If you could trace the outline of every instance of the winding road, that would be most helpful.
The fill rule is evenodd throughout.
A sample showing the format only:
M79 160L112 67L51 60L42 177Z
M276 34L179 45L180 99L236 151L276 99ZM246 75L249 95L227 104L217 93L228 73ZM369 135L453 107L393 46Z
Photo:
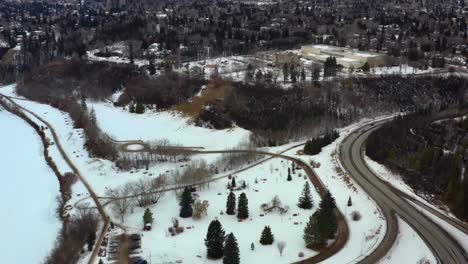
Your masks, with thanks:
M351 176L368 194L379 206L384 214L387 222L387 231L383 242L369 255L361 263L375 263L384 258L387 252L392 248L398 232L397 220L394 214L395 213L409 224L421 237L430 248L439 263L468 263L468 257L465 251L454 238L441 227L406 200L407 197L387 183L381 180L367 165L364 159L364 154L365 142L368 136L375 130L382 126L385 120L364 126L344 139L340 146L340 151L339 155L341 164Z

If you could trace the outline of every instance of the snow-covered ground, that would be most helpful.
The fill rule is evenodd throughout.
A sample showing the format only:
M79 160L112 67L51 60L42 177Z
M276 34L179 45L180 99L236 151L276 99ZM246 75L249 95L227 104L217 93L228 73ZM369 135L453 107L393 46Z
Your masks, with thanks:
M458 220L450 211L448 207L441 205L436 206L417 194L416 193L413 188L406 184L399 174L394 173L387 168L383 165L373 160L367 156L365 156L365 160L370 169L374 171L376 176L377 175L383 180L389 183L394 187L403 192L407 194L428 206L447 216Z
M430 249L413 229L405 221L398 217L399 233L396 241L394 245L391 250L387 253L386 257L379 262L382 264L389 264L412 263L416 263L433 264L437 263L437 261Z
M0 143L2 150L0 161L1 173L3 179L0 188L0 199L4 202L0 203L0 210L2 214L0 221L2 228L2 240L0 244L2 255L2 263L41 263L47 257L54 245L56 238L61 227L61 223L55 214L58 204L55 198L60 195L58 182L54 173L47 165L44 159L41 140L32 127L21 119L0 107L0 128L2 132Z
M166 139L172 144L178 144L191 147L203 147L210 150L216 150L232 148L247 140L250 134L247 130L237 127L229 129L217 130L200 127L190 123L189 119L175 112L166 111L162 112L153 112L149 110L142 114L129 113L129 111L122 108L113 106L111 103L90 103L87 107L91 107L95 110L98 123L102 130L117 140L136 140L138 139L146 141L162 140Z
M420 206L414 203L409 201L413 206L430 218L436 223L444 229L455 238L455 239L468 253L468 235L467 235L453 226L449 224L437 216L428 211Z
M220 220L227 232L233 232L239 241L242 263L268 262L273 263L284 263L299 260L298 253L303 251L306 257L317 253L305 248L302 236L304 227L312 211L299 210L296 205L304 183L309 180L299 177L300 169L290 182L286 181L288 162L276 158L238 174L236 179L238 183L245 180L249 188L245 191L249 200L250 218L240 224L235 216L220 215L220 211L225 209L227 191L225 187L227 179L211 183L210 188L199 191L200 199L209 201L210 205L207 216L200 220L182 219L181 226L195 226L176 237L167 237L167 228L170 227L172 218L178 215L179 206L174 192L169 192L152 208L155 219L153 231L143 233L143 256L155 263L165 263L182 259L187 263L207 263L206 254L203 242L209 222L216 217ZM301 147L290 150L284 154L299 158L309 163L311 159L322 164L316 170L317 174L335 197L337 205L346 217L350 230L349 240L345 247L324 263L343 263L356 262L379 244L385 233L385 222L376 205L359 186L339 170L335 154L339 143L355 127L363 122L341 129L341 137L316 156L303 156L295 154ZM237 145L249 132L239 129L218 131L195 127L182 118L168 113L148 113L141 115L131 114L123 110L104 103L92 103L88 107L94 107L99 124L104 131L119 140L153 140L166 138L175 143L192 146L201 146L211 149L228 148ZM84 139L82 130L73 128L69 115L47 105L24 100L14 99L17 103L46 119L55 129L66 152L98 195L103 195L107 188L121 186L128 182L177 169L182 163L161 163L151 167L146 171L121 172L109 161L91 158L84 148ZM288 244L281 258L275 246L261 246L258 242L262 228L266 225L270 225L275 236L275 241L284 241ZM282 216L277 213L271 213L261 218L260 204L270 201L277 194L285 206L290 205L289 212ZM134 213L130 214L124 224L136 231L142 230L143 208L135 208ZM88 195L80 182L73 186L73 195L70 205ZM355 210L362 214L361 221L352 221L350 215ZM5 95L15 95L13 86L0 90ZM298 142L267 150L271 152L278 152ZM318 194L313 192L316 210L319 200ZM351 196L353 203L352 207L347 207L347 200ZM252 241L255 245L255 251L249 249ZM210 159L207 155L201 155L197 158ZM60 171L67 171L67 167L63 165ZM51 154L58 159L57 154L51 150ZM49 131L45 133L51 138Z
M143 232L142 246L144 258L153 263L175 263L179 260L183 260L183 263L207 263L206 250L204 242L209 223L216 218L221 222L227 234L233 232L238 240L240 251L241 263L288 263L299 260L298 253L303 251L306 257L316 255L314 251L306 249L302 238L303 230L310 216L317 208L320 201L319 196L312 187L312 194L314 201L314 208L310 210L299 209L296 205L304 184L309 181L302 170L298 170L292 175L293 181L287 181L287 168L291 166L291 162L278 159L273 159L244 172L236 174L236 181L239 186L244 180L249 187L243 191L235 191L237 201L241 192L245 192L249 202L249 219L238 223L237 216L222 214L219 213L226 210L226 199L229 192L226 187L229 180L225 179L211 183L210 187L197 192L199 199L209 201L208 215L199 220L178 218L179 208L177 197L175 192L166 193L156 205L150 207L154 214L153 231ZM278 195L284 206L290 206L289 211L282 216L277 212L265 213L261 210L260 204L270 202L274 195ZM124 224L139 230L143 227L142 216L145 208L137 208ZM270 225L275 238L275 244L271 246L262 246L259 241L264 225ZM180 221L180 225L185 227L185 231L181 234L171 237L167 229L172 226L172 217L177 217ZM281 258L275 245L277 241L284 241L288 244ZM251 243L255 244L255 250L251 251ZM212 262L221 264L221 260Z

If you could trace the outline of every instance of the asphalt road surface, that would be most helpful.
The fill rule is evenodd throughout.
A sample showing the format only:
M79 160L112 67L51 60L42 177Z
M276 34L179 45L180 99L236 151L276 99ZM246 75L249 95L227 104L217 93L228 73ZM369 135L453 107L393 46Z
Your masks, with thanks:
M350 134L340 145L340 159L343 166L351 176L375 201L381 209L387 220L387 224L392 223L392 213L393 211L406 222L412 226L430 248L439 263L468 263L468 259L467 252L457 243L455 239L442 228L414 207L396 191L385 182L381 180L369 169L364 160L364 152L365 142L370 133L380 127L386 121L381 121L374 124L369 124ZM374 263L383 258L392 246L398 231L393 225L387 225L387 232L383 241L376 250L364 259L363 263Z

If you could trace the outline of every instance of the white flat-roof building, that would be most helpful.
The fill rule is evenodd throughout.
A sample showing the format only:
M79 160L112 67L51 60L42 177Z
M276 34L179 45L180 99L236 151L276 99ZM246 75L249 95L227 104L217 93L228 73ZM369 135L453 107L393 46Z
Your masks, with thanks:
M380 66L384 66L386 63L386 55L377 53L367 52L355 50L349 48L326 45L306 45L301 47L301 53L304 58L318 61L323 62L329 57L332 56L336 58L337 63L347 68L351 67L358 68L363 66L367 61L371 67Z

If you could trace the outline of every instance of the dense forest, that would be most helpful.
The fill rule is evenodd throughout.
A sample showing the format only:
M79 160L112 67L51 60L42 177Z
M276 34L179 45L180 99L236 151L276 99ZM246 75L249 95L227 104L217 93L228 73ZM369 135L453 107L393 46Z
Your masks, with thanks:
M468 164L467 148L468 144L468 118L449 118L441 119L440 114L422 110L415 113L403 116L399 116L371 134L367 141L367 155L373 159L385 165L392 170L402 175L404 180L418 192L428 198L435 194L436 199L443 201L450 207L454 214L463 219L468 220L468 174L466 168Z

